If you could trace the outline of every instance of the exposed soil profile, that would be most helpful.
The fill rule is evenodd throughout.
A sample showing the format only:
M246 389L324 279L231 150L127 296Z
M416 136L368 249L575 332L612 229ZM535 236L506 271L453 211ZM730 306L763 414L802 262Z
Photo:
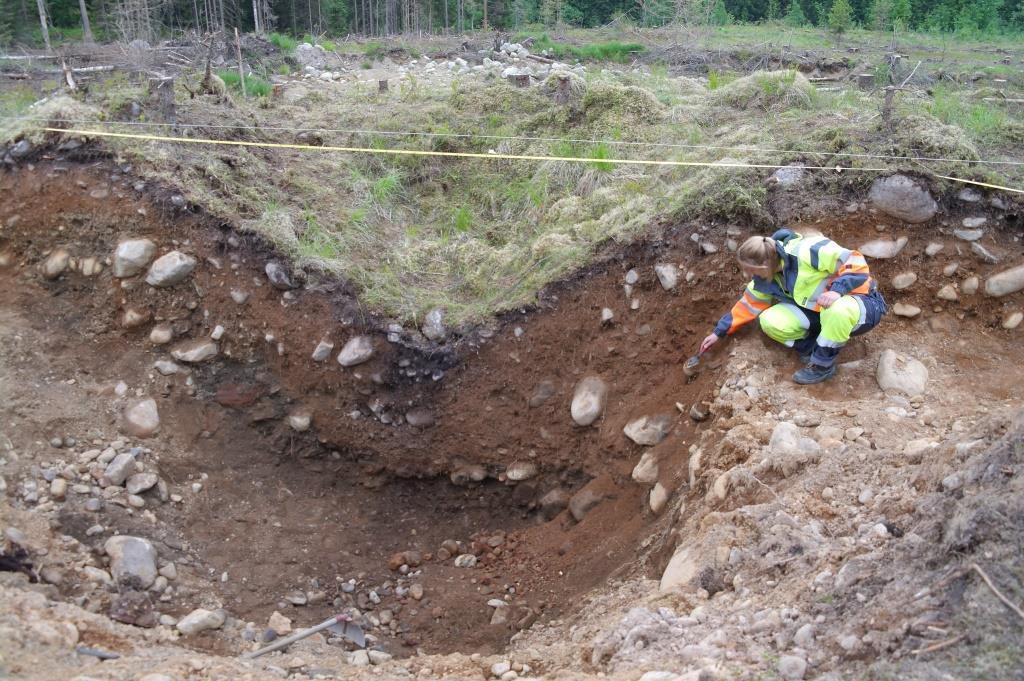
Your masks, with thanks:
M145 511L108 500L100 521L83 496L70 497L59 512L59 530L98 550L112 533L147 536L180 568L180 587L160 611L178 617L199 606L223 606L239 619L263 622L275 609L313 624L346 607L371 616L372 633L391 654L502 651L516 630L572 612L586 593L616 578L660 575L673 551L673 518L650 511L646 489L630 480L642 448L622 436L623 426L640 415L668 415L671 435L655 447L665 487L678 490L686 482L689 447L716 422L692 419L691 406L703 410L717 396L719 369L729 361L759 362L723 342L692 381L683 376L682 364L744 284L718 230L707 234L722 247L708 255L690 237L696 226L669 227L665 240L611 253L578 278L540 293L536 308L514 312L438 347L363 310L346 287L310 275L304 286L281 290L268 283L265 266L276 259L257 242L134 184L139 180L107 161L89 164L43 160L32 168L0 175L0 321L8 433L17 448L72 435L83 445L115 438L126 400L155 397L160 417L160 433L144 443L167 488L145 493ZM856 363L879 338L926 345L979 382L979 393L1001 400L1020 394L1017 375L999 368L1021 363L1021 346L1000 336L1005 303L980 296L929 314L927 338L891 314L875 335L850 343L841 360ZM102 263L125 238L150 238L162 253L177 249L198 259L187 283L155 289L137 277L113 279L107 268L90 276L81 272L85 258ZM897 298L886 282L908 267L919 271L919 285L897 297L929 311L936 303L931 291L945 281L942 268L958 257L954 241L939 259L925 257L926 228L890 227L887 233L911 236L911 244L896 258L871 262L891 304ZM218 358L164 372L153 363L168 360L167 345L151 343L152 328L169 324L175 343L207 338L218 329ZM603 418L594 427L577 427L568 413L575 384L593 374L610 386ZM851 246L878 236L881 218L862 212L834 223L805 224ZM849 368L845 379L807 389L823 404L877 389L872 375ZM351 337L366 334L372 339L374 358L348 369L334 357ZM656 262L677 262L690 281L665 292L651 269ZM37 267L61 247L78 263L49 280ZM70 582L63 594L97 610L107 605ZM990 248L1001 253L1019 252L1019 244L1003 233ZM230 653L217 638L189 639L197 648ZM641 274L630 297L623 293L624 277L633 267ZM321 340L334 344L325 362L310 358ZM994 267L964 264L957 281ZM476 568L455 567L453 557L474 555ZM576 517L566 507L573 498L588 507ZM495 618L494 598L507 602L507 615ZM759 230L749 226L734 230L737 240ZM782 353L764 341L757 352ZM604 307L613 312L611 323L600 322Z

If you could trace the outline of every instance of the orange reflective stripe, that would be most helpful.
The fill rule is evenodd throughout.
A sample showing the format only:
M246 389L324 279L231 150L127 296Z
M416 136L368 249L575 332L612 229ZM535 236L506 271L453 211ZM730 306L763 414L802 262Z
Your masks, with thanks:
M751 307L758 311L763 311L767 309L771 306L771 300L763 301L753 297L748 291L744 291L741 300L746 302Z

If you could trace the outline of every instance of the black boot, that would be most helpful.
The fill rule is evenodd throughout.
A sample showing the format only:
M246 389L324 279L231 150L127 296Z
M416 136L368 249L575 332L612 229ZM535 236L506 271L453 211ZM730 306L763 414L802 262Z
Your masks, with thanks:
M828 367L824 367L814 364L809 364L794 374L793 379L796 384L807 385L819 383L828 379L834 375L836 371L835 365Z

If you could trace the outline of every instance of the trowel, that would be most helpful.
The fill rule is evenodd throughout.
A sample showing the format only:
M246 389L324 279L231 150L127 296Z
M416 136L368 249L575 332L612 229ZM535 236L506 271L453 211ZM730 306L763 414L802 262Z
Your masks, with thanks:
M697 354L688 358L684 364L683 369L684 375L688 378L693 378L699 373L701 356L702 356L703 352L699 350Z
M351 617L346 614L341 614L332 617L325 621L313 627L298 632L255 651L243 654L242 657L246 659L253 659L267 653L282 649L313 634L326 629L338 635L346 638L360 647L365 647L366 643L364 632L360 627L351 621Z

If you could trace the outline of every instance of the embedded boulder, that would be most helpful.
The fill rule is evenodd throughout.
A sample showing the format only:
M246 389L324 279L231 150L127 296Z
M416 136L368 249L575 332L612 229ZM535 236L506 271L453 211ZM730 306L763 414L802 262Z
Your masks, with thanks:
M869 199L876 209L892 217L911 223L921 223L933 218L939 207L928 190L923 188L910 178L900 174L876 180L869 191Z

